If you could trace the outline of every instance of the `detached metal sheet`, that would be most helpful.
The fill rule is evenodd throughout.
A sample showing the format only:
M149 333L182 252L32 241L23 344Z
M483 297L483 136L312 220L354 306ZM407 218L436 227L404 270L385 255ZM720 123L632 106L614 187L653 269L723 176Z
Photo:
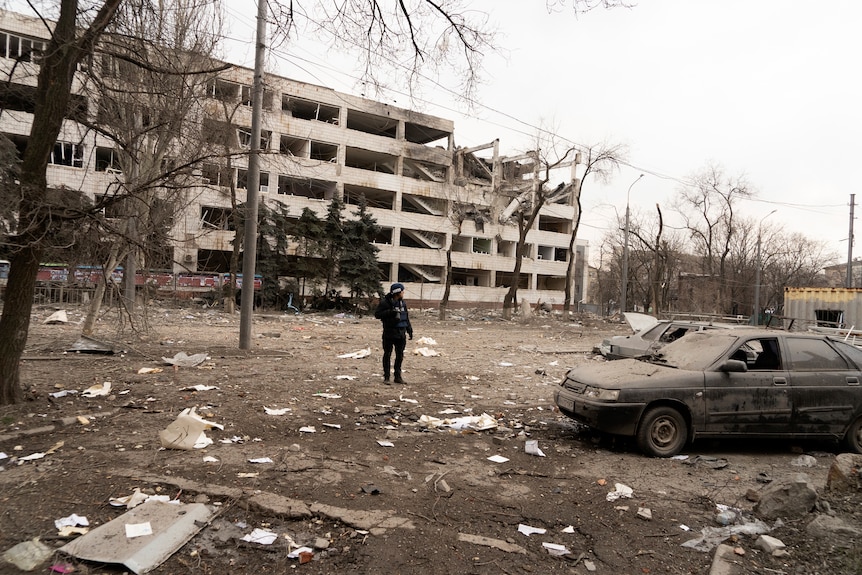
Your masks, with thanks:
M160 565L202 529L216 513L215 508L202 504L174 504L157 501L148 501L62 547L59 551L82 560L123 565L138 575L144 574ZM129 537L127 533L151 530L152 534Z

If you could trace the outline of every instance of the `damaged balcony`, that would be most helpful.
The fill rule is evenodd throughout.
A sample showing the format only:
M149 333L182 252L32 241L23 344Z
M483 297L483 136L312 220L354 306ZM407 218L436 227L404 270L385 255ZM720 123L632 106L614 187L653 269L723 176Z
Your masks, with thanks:
M399 244L403 247L431 249L440 249L444 247L445 243L445 235L428 231L409 229L401 229L401 236Z
M447 171L446 166L439 165L428 162L420 161L404 157L402 176L414 179L442 183L446 181Z
M428 283L441 283L443 274L443 268L439 266L432 266L412 264L408 264L402 262L399 267L399 272L398 279L403 282Z
M353 130L384 137L393 138L397 137L398 120L387 117L359 111L354 109L348 109L347 114L347 128Z
M282 112L292 117L305 120L317 121L334 124L338 124L340 111L338 107L329 105L322 103L294 97L284 94L282 97Z
M389 210L393 210L395 202L396 192L369 187L350 184L344 184L344 193L345 203L349 205L359 205L362 197L364 197L368 207Z
M405 138L408 142L420 144L427 146L439 147L444 149L448 149L450 132L411 122L405 122Z
M402 199L402 212L416 213L437 216L445 216L448 212L447 201L442 199L407 194L403 194Z
M358 148L348 147L346 149L345 165L349 167L394 175L396 172L397 157L393 155Z
M278 182L278 194L285 195L304 197L317 200L330 200L337 192L337 186L336 182L312 179L302 179L279 175Z

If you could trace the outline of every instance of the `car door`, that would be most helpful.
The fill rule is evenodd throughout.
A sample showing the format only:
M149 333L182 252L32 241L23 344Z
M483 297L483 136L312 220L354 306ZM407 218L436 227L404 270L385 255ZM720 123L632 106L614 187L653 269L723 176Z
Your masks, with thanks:
M792 393L794 410L793 425L795 432L809 434L841 434L854 414L859 403L860 387L860 375L858 370L852 365L828 342L824 338L794 337L787 336L786 341L786 349L793 375Z
M734 434L766 435L786 432L791 424L792 414L792 397L790 391L790 373L787 369L780 340L775 337L753 337L742 341L727 353L726 359L746 357L754 349L757 353L757 359L747 362L747 371L736 372L710 371L705 379L705 412L704 431L711 435Z

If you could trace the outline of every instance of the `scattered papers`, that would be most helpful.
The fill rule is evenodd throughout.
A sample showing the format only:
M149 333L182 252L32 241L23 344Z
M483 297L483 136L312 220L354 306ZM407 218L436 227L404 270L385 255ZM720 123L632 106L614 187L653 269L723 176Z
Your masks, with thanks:
M544 452L539 448L538 444L538 440L528 440L525 444L525 452L528 454L537 456L541 457L545 457Z
M504 463L508 461L509 461L509 459L505 457L498 455L494 455L487 458L488 460L493 462L496 463Z
M323 426L326 427L336 429L341 429L341 425L339 424L326 423L322 423Z
M149 374L162 373L164 369L160 368L146 367L141 367L137 372L137 374Z
M237 477L240 478L255 478L259 476L259 473L255 472L239 472L241 473L237 473Z
M451 408L448 408L439 412L438 413L438 414L445 415L451 415L460 413L459 411Z
M394 445L391 441L378 440L377 443L382 447L394 447Z
M208 463L219 463L219 460L215 457L207 455L209 456L203 456L203 462Z
M351 381L356 379L358 377L351 375L339 375L334 379L341 380L346 380Z
M43 321L43 324L49 325L54 324L64 323L68 323L68 319L67 312L63 310L56 311Z
M55 526L58 530L64 527L68 527L89 526L89 520L84 516L80 516L74 513L66 517L58 519L54 522Z
M427 347L422 347L414 349L413 354L416 355L420 355L426 357L430 357L441 356L442 354L435 350L431 349Z
M257 543L263 545L270 545L275 542L279 534L267 529L255 528L252 532L246 535L242 539L242 541Z
M502 367L510 367L514 366L514 364L510 362L499 362L499 364L498 365Z
M348 353L337 356L340 359L360 359L371 355L371 348L367 348L353 352Z
M291 408L272 408L264 406L265 413L268 415L279 416L284 415L289 412L292 411Z
M222 425L205 420L196 414L196 407L184 409L173 423L158 434L163 448L188 450L203 448L213 443L203 431L214 428L224 430Z
M610 502L615 501L621 498L632 498L633 494L632 488L620 483L615 483L615 490L608 493L605 499Z
M327 399L341 399L342 396L338 394L332 393L317 392L312 395L315 397L319 397ZM353 376L338 376L341 377L348 377L353 378Z
M153 533L152 527L150 522L143 522L145 523L131 524L126 524L125 529L126 537L131 539L137 537L152 535Z
M181 391L196 391L200 392L205 391L215 390L219 389L218 386L211 385L207 385L197 384L199 385L189 386L181 389Z
M575 530L573 526L571 525L569 526L568 526L563 529L562 530L563 533L575 533Z
M519 532L527 536L534 534L545 534L547 529L543 528L539 528L533 527L523 524L518 524L518 532Z
M299 429L300 434L301 433L316 433L316 428L313 426L304 426Z
M437 345L437 342L432 338L425 336L419 339L418 338L417 343L423 345L430 345L432 346Z
M418 404L420 402L417 400L403 397L403 395L400 395L399 398L400 401L414 404Z
M64 397L68 395L76 394L79 392L76 390L63 390L56 392L48 394L52 397L57 398L59 398Z
M570 550L563 545L555 544L553 543L543 542L542 545L548 552L550 554L554 556L561 556L566 555L571 553Z
M486 413L479 416L467 416L458 418L446 419L441 419L425 415L422 415L419 420L419 424L427 427L436 428L445 427L458 430L467 429L478 431L484 431L496 428L498 424L496 419Z
M701 536L697 538L691 539L681 544L681 546L694 549L703 552L708 552L723 541L735 535L742 534L753 536L767 533L772 530L767 524L757 518L754 521L739 525L735 525L720 527L704 527L701 531Z
M111 382L105 382L100 385L96 384L88 388L81 393L83 397L91 398L110 395L109 394L112 388Z
M110 497L109 502L112 506L119 507L126 507L127 509L131 509L145 502L152 501L156 501L166 503L170 503L171 501L168 495L149 495L141 492L139 488L135 488L132 494L123 497L111 498Z
M294 559L301 558L302 555L309 554L313 554L313 549L308 547L304 546L296 549L292 551L288 554L288 558Z
M248 462L251 463L256 464L273 463L272 459L268 457L262 457L260 458L254 458L248 459Z
M203 363L207 358L207 354L204 353L196 354L190 356L184 352L178 352L174 357L170 358L162 357L162 360L167 364L182 367L195 367Z
M29 455L18 458L18 462L23 462L36 460L44 458L47 454L43 452L39 452L35 453Z

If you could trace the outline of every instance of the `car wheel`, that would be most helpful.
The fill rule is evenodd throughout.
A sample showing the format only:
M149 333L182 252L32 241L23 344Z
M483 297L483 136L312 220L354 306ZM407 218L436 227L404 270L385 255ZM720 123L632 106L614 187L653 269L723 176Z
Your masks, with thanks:
M678 454L687 442L688 432L686 421L679 411L671 407L659 406L648 410L644 415L639 426L636 439L639 447L645 454L658 457L669 457Z
M850 451L854 453L862 453L862 415L853 421L848 429L844 438L844 446Z

